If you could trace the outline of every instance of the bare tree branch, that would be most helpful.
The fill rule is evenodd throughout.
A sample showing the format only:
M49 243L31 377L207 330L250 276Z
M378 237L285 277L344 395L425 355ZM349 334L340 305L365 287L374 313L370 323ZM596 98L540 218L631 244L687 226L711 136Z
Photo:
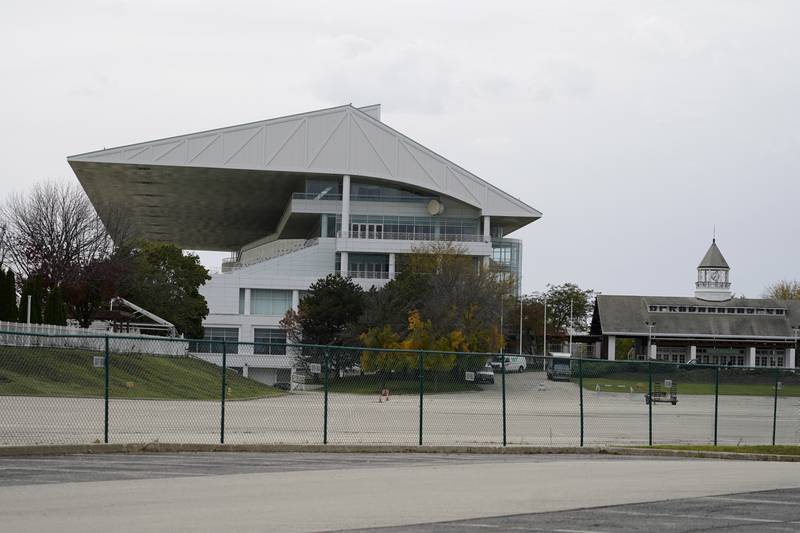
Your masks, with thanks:
M71 269L83 267L93 260L107 257L113 252L114 243L84 192L77 185L47 182L37 184L27 195L13 194L0 210L0 218L5 226L5 233L0 245L0 250L14 270L26 278L35 273L41 275L51 284L61 283Z

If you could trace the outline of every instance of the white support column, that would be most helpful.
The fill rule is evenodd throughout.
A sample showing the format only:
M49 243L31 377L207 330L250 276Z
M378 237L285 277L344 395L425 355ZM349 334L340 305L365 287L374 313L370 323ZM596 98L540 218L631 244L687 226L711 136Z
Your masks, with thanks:
M348 252L340 252L340 273L343 277L347 277L349 273L349 257Z
M697 348L695 345L691 345L689 348L688 358L686 362L688 362L694 360L696 361L697 357Z
M796 348L790 348L786 350L784 364L785 368L795 368L796 364Z
M598 341L594 343L593 353L593 357L598 359L602 357L602 341Z
M650 348L649 358L652 360L657 359L657 346L655 343L651 343Z
M251 313L251 289L247 288L246 290L245 288L244 299L244 314L246 315L250 315Z
M608 360L615 360L616 342L616 337L612 335L607 337L607 342Z
M753 347L748 348L746 363L746 366L751 368L756 366L756 349L757 348Z
M483 216L483 237L486 242L490 241L491 235L491 216Z
M298 311L299 305L299 290L293 290L292 293L292 309L296 312Z
M394 279L394 278L396 274L396 254L394 253L390 253L389 256L389 266L388 264L389 272L389 279Z
M320 237L327 237L328 229L328 218L327 214L323 214L322 216L321 214L321 221L320 225L321 225Z
M247 363L246 362L243 366L242 371L242 375L244 378L248 378L248 375L249 367Z
M346 239L350 233L350 175L344 175L342 181L342 201L341 224L341 236Z

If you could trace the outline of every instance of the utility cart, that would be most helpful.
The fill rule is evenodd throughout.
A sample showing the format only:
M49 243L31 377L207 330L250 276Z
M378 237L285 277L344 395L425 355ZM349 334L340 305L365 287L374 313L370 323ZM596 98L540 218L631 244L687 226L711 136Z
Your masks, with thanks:
M667 379L662 382L654 382L653 387L652 396L649 392L644 395L646 404L655 403L671 403L672 405L676 405L678 401L677 396L677 384L671 380Z

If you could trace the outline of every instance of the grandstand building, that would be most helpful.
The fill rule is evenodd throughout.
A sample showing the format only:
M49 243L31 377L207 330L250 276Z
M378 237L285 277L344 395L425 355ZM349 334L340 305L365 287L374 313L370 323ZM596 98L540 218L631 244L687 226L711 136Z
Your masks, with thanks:
M385 284L403 269L404 256L428 243L451 242L481 265L492 265L520 283L522 244L508 235L541 217L540 212L381 122L380 105L359 108L344 106L70 156L68 161L99 214L113 233L118 212L127 212L132 232L140 238L173 243L185 249L231 251L231 257L202 289L211 310L204 324L206 338L218 340L285 343L279 322L289 308L296 308L303 294L313 282L335 271L349 277L366 288ZM259 376L265 382L283 381L288 367ZM236 362L253 370L258 361L250 359ZM256 346L255 351L282 351L279 347Z
M633 296L601 295L597 297L590 332L593 338L597 339L602 357L614 360L617 354L616 344L619 339L626 338L635 340L631 356L675 362L690 362L752 367L796 367L796 352L800 330L800 302L735 297L731 291L730 268L714 240L698 266L694 297Z

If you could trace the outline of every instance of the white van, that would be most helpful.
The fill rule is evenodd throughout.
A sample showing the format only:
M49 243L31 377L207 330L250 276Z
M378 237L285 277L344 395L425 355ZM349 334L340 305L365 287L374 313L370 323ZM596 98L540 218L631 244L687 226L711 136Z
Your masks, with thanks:
M527 364L525 357L519 356L507 356L505 358L505 369L506 373L513 372L522 372L526 370ZM490 364L496 373L502 371L502 364L503 356L496 356Z

